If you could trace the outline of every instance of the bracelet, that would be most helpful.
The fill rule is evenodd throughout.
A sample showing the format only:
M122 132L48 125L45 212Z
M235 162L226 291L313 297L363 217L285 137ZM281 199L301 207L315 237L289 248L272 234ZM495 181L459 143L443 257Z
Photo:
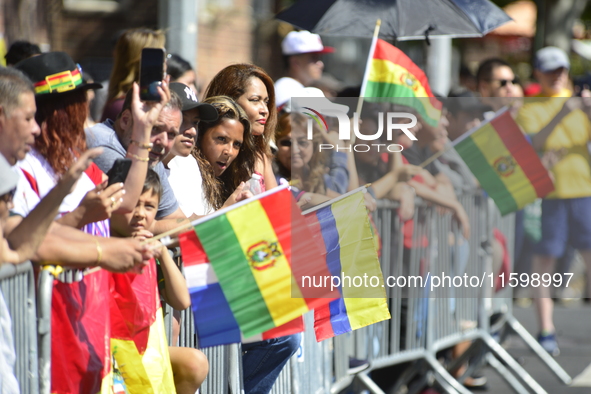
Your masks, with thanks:
M131 139L130 144L134 144L136 145L141 149L145 149L149 151L150 152L153 146L153 144L151 143L141 143L137 141Z
M102 260L103 251L98 240L95 240L96 244L97 255L97 260L96 265L99 266Z
M129 154L131 158L135 159L141 162L147 162L149 161L149 157L147 157L143 158L139 156L134 154L128 153Z

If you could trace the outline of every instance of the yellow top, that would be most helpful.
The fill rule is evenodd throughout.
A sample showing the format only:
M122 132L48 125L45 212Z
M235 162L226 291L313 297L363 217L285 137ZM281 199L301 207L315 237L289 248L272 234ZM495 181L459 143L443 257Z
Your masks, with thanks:
M587 145L591 139L591 122L588 116L581 110L575 110L565 116L548 137L543 148L543 152L565 150L564 155L551 170L554 177L555 190L545 198L562 199L586 197L591 196L591 172L589 151ZM535 135L556 116L572 93L565 89L558 94L552 97L528 99L519 111L516 121L528 135Z

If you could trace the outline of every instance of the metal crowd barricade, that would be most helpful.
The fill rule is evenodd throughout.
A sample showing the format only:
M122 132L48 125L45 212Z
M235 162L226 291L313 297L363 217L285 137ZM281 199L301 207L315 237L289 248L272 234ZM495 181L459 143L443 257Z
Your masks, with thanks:
M452 324L451 330L443 335L438 334L432 335L428 346L431 352L436 352L440 350L467 340L472 341L472 346L448 367L450 371L456 370L470 358L479 356L497 370L500 374L517 393L526 393L530 390L537 393L545 393L544 389L526 372L490 334L489 325L489 320L491 313L491 302L489 297L494 296L491 284L486 284L481 288L469 287L461 290L465 293L461 297L456 299L457 312L463 312L470 322L476 317L479 325L468 329L449 319L443 322L444 326ZM473 195L466 194L460 198L470 218L473 231L470 244L471 250L469 263L466 269L468 275L481 276L486 279L492 274L494 279L497 273L493 271L492 262L493 226L501 224L494 218L500 218L498 211L490 199L478 193ZM450 253L441 247L438 266L452 269L451 262L457 264L457 258L460 253ZM503 217L503 230L507 239L512 239L514 230L514 214ZM443 225L439 231L449 231L450 227ZM460 380L469 374L473 368L468 368ZM455 237L454 249L458 248L457 241L460 237ZM508 244L508 253L512 254L512 246ZM430 303L442 301L438 297ZM436 327L436 324L429 324L430 328ZM475 368L479 363L470 363ZM439 221L447 219L441 217ZM433 312L429 316L433 318ZM440 233L438 239L442 238Z
M434 305L425 287L408 284L404 288L387 286L390 309L392 319L355 331L354 335L357 341L368 345L369 353L357 353L357 358L368 358L371 362L371 368L356 375L359 383L372 393L384 393L370 378L371 371L399 364L410 363L409 367L405 370L389 391L394 392L410 382L423 386L429 380L434 379L449 392L469 392L461 384L454 379L437 360L428 345L430 337ZM389 276L397 278L421 277L425 281L429 280L427 273L431 268L429 263L437 257L437 247L443 240L433 236L436 216L433 208L417 200L412 223L401 223L397 215L397 204L390 201L379 201L375 217L377 227L382 239L381 265L385 278ZM412 237L404 237L405 227L413 225Z
M36 307L35 298L35 287L33 267L30 261L19 265L5 264L0 267L0 289L7 305L12 322L12 332L16 356L14 372L20 387L21 393L39 393L39 377L37 343Z
M205 394L239 394L243 392L241 365L241 351L240 344L232 344L201 349L206 356L209 362L209 372L207 377L200 388L200 393ZM180 322L178 342L175 346L195 348L198 348L197 338L195 333L194 318L192 310L190 307L185 310L180 312ZM172 342L173 320L173 309L168 305L163 303L163 309L165 329L169 340L169 346L175 345ZM177 250L173 258L180 258L180 249ZM184 270L181 263L181 270L184 275Z
M511 314L511 302L500 303L493 296L489 281L492 268L493 227L498 227L508 240L507 250L512 254L514 225L513 214L502 218L487 196L477 193L459 197L470 219L471 233L470 240L464 240L450 213L440 214L434 207L417 200L413 223L412 238L404 236L404 224L398 219L397 202L378 200L378 209L373 216L382 241L381 262L384 277L422 277L426 286L386 287L391 319L319 343L315 340L312 312L305 316L306 327L300 349L280 375L272 391L273 394L302 393L338 393L352 384L356 389L378 394L385 393L371 378L372 371L406 363L409 365L390 388L388 392L396 392L405 384L412 393L435 381L447 392L470 393L460 382L477 367L487 363L499 372L517 393L545 393L544 389L510 356L490 334L489 320L492 313L501 310L504 314L503 322L528 341L527 336L538 345ZM242 387L240 345L216 347L204 350L210 362L210 374L201 388L201 393L241 393ZM441 287L429 295L427 287L433 275L462 275L482 277L483 272L488 285L456 288ZM182 312L179 346L196 347L192 313L188 310ZM467 340L473 343L464 354L445 366L438 361L437 354ZM370 360L370 368L354 375L348 372L348 356ZM456 380L452 374L470 359L469 368ZM503 297L511 297L510 289L504 289ZM167 318L167 325L171 328L171 319Z
M206 356L209 362L209 372L207 377L201 386L200 393L205 394L240 394L242 391L242 383L240 357L240 344L219 346L201 349ZM193 314L190 308L180 312L180 322L178 342L177 346L183 347L198 348L198 345L195 334ZM173 320L173 310L168 304L163 304L164 322L169 342L169 346L173 346L172 340Z
M372 325L354 333L356 340L367 344L370 351L357 353L358 357L371 359L371 368L357 375L357 381L372 393L384 393L370 378L371 371L397 364L412 361L409 367L404 371L390 391L395 392L403 386L411 383L410 392L415 392L435 380L447 392L469 393L449 372L454 372L470 359L470 366L459 379L460 381L479 365L478 361L487 362L501 373L517 393L528 392L524 385L536 393L546 392L535 381L490 335L488 324L491 307L488 297L492 295L490 289L474 287L460 288L439 287L429 296L426 291L415 286L409 289L388 288L392 320ZM489 208L489 199L481 194L465 195L460 198L470 218L472 233L469 242L468 260L463 256L466 252L466 247L458 228L453 224L450 214L443 215L421 202L416 203L412 248L401 248L403 236L402 226L395 217L396 204L380 200L376 220L384 245L381 262L384 275L400 276L419 275L429 284L429 275L478 275L492 273L491 256L493 213ZM471 341L472 345L464 354L445 368L436 358L438 352L466 341ZM511 214L502 221L508 238L512 238L514 226ZM389 325L390 339L381 337L379 325ZM380 353L382 348L390 348L387 354Z
M492 299L491 312L501 316L491 329L492 332L500 332L506 327L521 338L525 343L549 369L553 373L567 386L573 381L570 376L558 363L538 342L523 326L513 315L513 306L512 302L513 294L513 287L507 286L502 291L502 296ZM501 217L497 209L492 205L489 210L491 219L491 226L498 229L505 235L509 234L513 235L515 227L512 217ZM514 250L514 236L507 237L509 250Z
M51 320L52 298L54 279L53 273L44 268L39 271L38 277L37 300L37 311L39 358L39 377L40 381L39 390L40 394L49 394L51 389Z
M286 366L281 373L270 394L284 394L288 393L299 394L320 394L330 392L332 382L333 360L332 341L331 339L318 343L316 340L313 327L314 325L314 317L313 312L309 312L304 317L305 331L302 335L302 340L299 349Z

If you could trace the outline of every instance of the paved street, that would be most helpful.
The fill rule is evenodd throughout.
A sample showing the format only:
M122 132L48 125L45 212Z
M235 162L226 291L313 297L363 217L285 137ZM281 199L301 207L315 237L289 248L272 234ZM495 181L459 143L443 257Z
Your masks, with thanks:
M575 381L571 387L564 386L549 370L526 346L518 337L512 336L504 345L508 350L546 391L551 394L559 393L572 394L587 394L591 392L591 307L578 303L567 305L558 305L555 310L555 322L557 329L561 354L556 359ZM535 312L533 306L529 308L514 308L514 314L518 319L532 335L536 335L537 329ZM506 382L493 370L488 368L484 371L489 380L489 393L498 394L512 392ZM581 373L588 367L587 371Z

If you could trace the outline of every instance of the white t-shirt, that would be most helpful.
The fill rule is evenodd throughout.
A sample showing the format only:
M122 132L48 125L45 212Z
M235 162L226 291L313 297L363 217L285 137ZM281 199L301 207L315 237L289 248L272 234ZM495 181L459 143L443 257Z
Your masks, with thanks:
M57 184L58 178L53 170L44 158L35 150L31 150L24 159L18 162L13 168L20 175L15 195L13 201L14 205L13 212L24 217L30 213L45 195ZM76 209L87 193L96 187L94 182L88 174L91 170L96 174L101 171L93 164L80 178L75 185L73 189L63 200L58 211L58 218L63 215ZM106 237L110 236L110 231L109 220L86 224L81 230L89 234ZM33 178L37 187L37 191L35 191L27 179L25 173Z
M30 213L40 201L57 183L59 179L47 162L36 150L31 150L24 159L18 162L15 167L24 170L35 179L38 189L38 195L33 189L21 172L18 185L14 198L14 212L24 217ZM59 209L60 214L71 212L78 206L88 191L93 190L95 186L91 179L85 174L83 174L71 192L64 199Z
M207 203L205 198L200 170L196 160L193 156L189 155L188 157L175 156L168 164L169 174L168 180L181 209L184 214L189 217L193 214L201 216L208 214L214 211Z
M276 81L274 85L275 90L276 102L276 106L278 107L284 104L291 98L293 93L301 91L301 90L305 86L298 81L290 77L283 77Z

